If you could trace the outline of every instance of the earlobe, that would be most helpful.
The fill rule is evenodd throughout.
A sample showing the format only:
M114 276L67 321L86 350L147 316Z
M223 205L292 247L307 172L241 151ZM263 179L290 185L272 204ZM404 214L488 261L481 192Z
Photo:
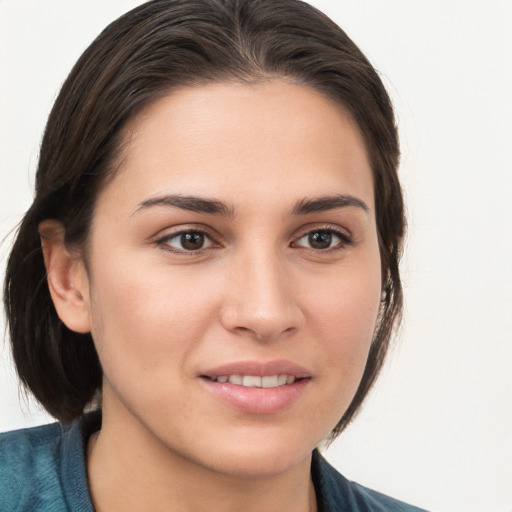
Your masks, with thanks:
M67 248L65 244L65 230L60 222L53 220L44 220L39 227L49 290L54 304L59 317L68 328L79 333L90 333L90 309L88 276L81 256Z

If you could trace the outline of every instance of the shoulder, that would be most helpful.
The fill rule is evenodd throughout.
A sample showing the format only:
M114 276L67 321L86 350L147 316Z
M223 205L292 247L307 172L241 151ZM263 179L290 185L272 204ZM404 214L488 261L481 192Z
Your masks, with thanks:
M313 457L312 473L318 500L320 504L320 509L324 512L331 512L342 510L349 512L426 512L426 511L367 488L347 479L333 467L315 450Z
M49 498L57 493L60 489L58 467L62 429L62 424L57 423L38 427L19 430L0 434L0 505L2 510L19 510L23 509L40 510L37 502L44 498ZM39 490L36 497L34 492L35 488Z
M57 423L8 432L0 434L0 510L29 510L33 512L45 511L59 512L69 510L92 510L89 500L85 468L84 440L82 422L70 424Z

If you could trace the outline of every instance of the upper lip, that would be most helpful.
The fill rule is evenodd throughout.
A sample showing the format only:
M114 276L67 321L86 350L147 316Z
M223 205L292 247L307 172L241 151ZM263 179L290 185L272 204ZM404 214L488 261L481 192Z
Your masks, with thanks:
M285 360L274 360L265 362L257 361L240 361L223 364L207 370L200 374L204 377L214 378L219 376L240 375L262 376L285 375L293 376L298 379L311 377L311 372L306 368L292 362Z

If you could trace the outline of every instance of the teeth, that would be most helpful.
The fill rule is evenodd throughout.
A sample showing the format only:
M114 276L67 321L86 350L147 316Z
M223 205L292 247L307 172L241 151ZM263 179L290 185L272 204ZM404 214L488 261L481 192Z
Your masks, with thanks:
M211 379L220 383L224 383L228 382L235 385L240 385L246 387L255 387L272 388L294 383L296 379L294 376L288 375L276 375L260 377L261 376L243 375L231 375L227 376L218 376Z
M229 383L239 385L243 385L243 380L242 376L238 375L231 375L233 376L229 376L228 381L229 379Z
M267 388L277 387L278 385L278 375L273 375L275 376L266 376L262 377L261 382L262 380L262 387Z
M257 376L244 376L242 381L242 385L245 387L261 387L262 385L262 378Z

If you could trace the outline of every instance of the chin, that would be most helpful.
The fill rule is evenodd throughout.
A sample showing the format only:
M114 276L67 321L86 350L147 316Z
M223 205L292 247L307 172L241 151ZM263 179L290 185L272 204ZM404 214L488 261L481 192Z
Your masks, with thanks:
M274 436L270 433L260 432L245 436L243 440L239 438L231 440L223 446L219 444L206 448L202 455L204 465L218 472L236 477L257 478L273 477L285 473L302 464L309 464L311 454L317 443L313 442L308 442L303 439L293 439L294 436L287 436L287 440L281 436ZM204 453L208 453L207 457L203 457Z
M243 455L238 453L223 460L220 465L213 468L222 473L240 478L269 478L281 475L304 463L309 463L311 451L308 451L298 456L297 452L293 453L259 453L252 451Z

